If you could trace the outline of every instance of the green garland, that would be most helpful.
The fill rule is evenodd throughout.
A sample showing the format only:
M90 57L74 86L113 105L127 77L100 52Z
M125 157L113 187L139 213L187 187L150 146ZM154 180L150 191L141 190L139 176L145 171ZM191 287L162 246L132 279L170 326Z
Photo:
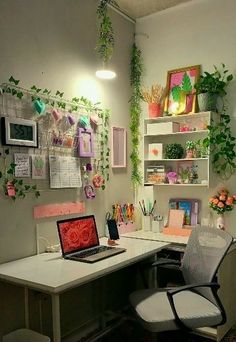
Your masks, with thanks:
M110 17L108 15L108 6L109 4L118 7L117 1L113 0L101 0L99 5L97 9L97 14L100 25L99 36L97 43L96 49L98 53L99 56L105 65L109 60L110 60L113 54L115 40L114 39L114 32L111 21Z
M140 125L141 107L140 103L141 101L141 80L143 69L141 53L134 42L132 49L131 56L131 62L130 64L131 68L130 83L132 90L132 95L130 101L130 113L131 121L130 125L131 137L132 149L130 157L132 165L131 178L134 188L142 183L142 175L140 169L141 160L139 157L140 153L139 152L139 143L140 133L139 129Z
M109 138L109 125L110 111L107 109L103 109L99 108L100 102L94 104L83 96L79 98L75 97L70 100L63 99L64 93L58 90L56 92L54 96L51 90L38 88L37 86L33 85L30 89L30 91L26 90L32 94L31 99L33 103L37 99L43 101L47 106L60 108L64 110L68 110L69 113L77 112L82 106L88 114L89 113L96 112L101 120L101 124L102 128L99 134L99 143L100 159L99 168L104 178L106 183L109 179L110 157ZM2 89L1 89L3 93L6 93L21 99L24 97L24 93L25 89L19 86L20 80L16 80L12 75L9 79L10 84L3 84ZM105 190L105 182L101 189Z

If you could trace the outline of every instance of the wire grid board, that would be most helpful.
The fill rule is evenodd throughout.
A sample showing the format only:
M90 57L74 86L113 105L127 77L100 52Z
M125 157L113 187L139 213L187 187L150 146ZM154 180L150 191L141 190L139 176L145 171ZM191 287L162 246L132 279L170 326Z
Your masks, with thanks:
M58 156L76 157L80 159L80 166L86 165L89 161L92 165L95 171L100 157L99 138L99 134L103 128L100 121L93 135L94 143L94 158L79 158L78 153L78 133L77 135L78 124L70 125L67 118L68 111L62 109L58 109L61 115L61 120L57 121L53 118L52 112L52 108L46 107L44 114L39 115L35 110L31 98L31 94L24 93L24 96L21 100L9 94L3 93L5 94L0 95L0 116L33 120L38 123L38 148L11 146L3 146L0 141L0 154L6 149L9 149L8 163L14 162L14 153L23 153L31 155L44 155L46 162L46 175L45 179L32 179L31 177L26 179L28 184L36 184L39 191L56 191L51 189L50 190L49 173L49 155ZM55 134L66 139L71 138L73 139L73 143L68 147L63 144L59 146L55 144L53 138ZM88 115L84 108L82 106L79 112L73 112L72 115L77 123L81 115ZM3 161L1 157L0 164L0 168L3 169ZM93 115L96 113L92 113L89 115Z

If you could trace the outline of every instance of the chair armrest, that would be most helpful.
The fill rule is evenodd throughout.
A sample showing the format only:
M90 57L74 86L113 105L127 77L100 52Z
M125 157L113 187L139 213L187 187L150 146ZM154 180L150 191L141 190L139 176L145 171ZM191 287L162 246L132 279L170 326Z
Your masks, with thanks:
M190 330L181 320L178 315L177 311L174 304L173 296L178 293L183 291L190 290L201 287L207 287L211 288L213 293L216 300L216 302L221 312L222 316L222 320L221 324L224 324L226 320L226 316L225 311L217 294L217 292L220 287L219 283L215 283L211 282L212 283L203 283L191 284L178 287L174 289L173 288L168 290L167 291L167 296L173 313L175 318L176 324L181 328L186 330Z
M157 260L156 262L152 263L151 267L157 267L161 266L166 265L181 266L181 262L177 260L169 259L165 259L161 260Z
M215 290L217 290L221 287L220 286L218 283L214 283L212 282L210 283L200 283L185 285L177 287L173 289L167 291L167 295L173 296L174 295L177 293L187 290L189 290L200 287L206 287L215 288Z

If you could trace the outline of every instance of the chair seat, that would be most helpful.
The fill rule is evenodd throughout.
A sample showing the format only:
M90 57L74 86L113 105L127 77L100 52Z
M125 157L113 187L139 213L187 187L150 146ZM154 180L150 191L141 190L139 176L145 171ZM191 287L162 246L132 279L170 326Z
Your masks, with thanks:
M173 312L172 312L166 292L166 290L149 289L147 290L140 290L135 292L130 295L130 301L133 307L136 311L144 327L151 332L157 332L180 329L175 323ZM208 300L196 293L189 291L184 291L174 295L174 301L177 312L182 322L188 327L192 329L197 327L214 326L221 323L222 318L220 310Z

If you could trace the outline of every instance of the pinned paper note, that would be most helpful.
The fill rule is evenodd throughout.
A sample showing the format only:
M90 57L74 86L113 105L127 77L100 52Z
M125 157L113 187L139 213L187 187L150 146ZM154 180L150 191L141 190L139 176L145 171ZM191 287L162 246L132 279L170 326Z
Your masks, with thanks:
M27 154L19 153L15 153L14 155L15 169L15 177L30 177L30 162L29 155Z
M31 155L32 161L32 179L46 179L46 157L45 155L41 155L37 154L39 155Z

